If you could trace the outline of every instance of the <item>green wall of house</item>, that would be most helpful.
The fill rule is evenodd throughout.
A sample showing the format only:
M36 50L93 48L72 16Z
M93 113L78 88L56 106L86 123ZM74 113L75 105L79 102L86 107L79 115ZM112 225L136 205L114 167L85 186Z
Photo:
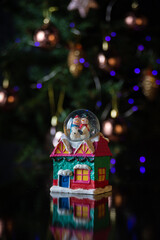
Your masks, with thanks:
M95 172L94 166L94 162L92 162L92 163L87 160L83 162L80 162L76 160L69 162L67 162L67 161L63 159L64 160L59 161L61 162L55 161L53 159L53 179L58 179L58 171L61 169L65 170L68 169L72 171L73 174L74 172L74 166L78 164L82 165L85 164L91 167L91 176L90 174L91 180L94 180L95 176L94 172ZM75 178L74 177L72 174L71 179ZM56 157L57 160L60 157ZM64 158L69 158L70 160L70 157L66 157Z
M89 162L88 160L81 162L77 161L76 159L72 161L69 162L64 159L58 162L53 160L53 179L58 179L58 171L61 169L65 170L68 169L72 171L73 174L74 172L74 166L78 164L82 165L85 164L91 167L91 174L90 177L92 178L90 179L95 181L98 180L98 168L106 168L106 180L110 179L109 178L110 160L110 156L106 156L102 157L96 157L94 158L94 162ZM57 159L61 158L63 157L54 157ZM70 159L70 157L65 157L66 159ZM72 174L71 179L75 178L74 177Z
M110 161L110 156L106 156L104 157L95 157L95 161L94 159L95 165L95 181L99 180L98 179L98 168L106 168L106 180L110 179L109 178Z

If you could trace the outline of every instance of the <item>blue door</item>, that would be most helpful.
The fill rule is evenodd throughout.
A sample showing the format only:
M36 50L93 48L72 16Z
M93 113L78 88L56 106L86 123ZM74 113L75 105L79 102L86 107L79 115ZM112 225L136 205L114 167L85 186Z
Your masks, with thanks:
M61 176L60 174L60 186L63 187L69 188L69 176Z
M60 209L64 209L69 210L69 198L59 198L59 207Z

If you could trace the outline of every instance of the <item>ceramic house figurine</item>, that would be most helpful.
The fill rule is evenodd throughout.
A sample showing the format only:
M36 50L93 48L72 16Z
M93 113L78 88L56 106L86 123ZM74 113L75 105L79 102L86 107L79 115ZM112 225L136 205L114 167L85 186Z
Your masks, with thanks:
M84 194L99 194L111 191L113 187L109 183L110 155L112 155L108 146L109 140L103 136L100 132L100 126L99 122L97 118L93 113L88 110L82 110L84 109L74 111L67 117L64 123L64 133L53 151L50 156L53 160L53 186L50 188L51 192L83 193Z
M59 239L84 240L88 240L95 239L93 240L105 239L109 239L111 227L110 226L109 215L110 217L109 208L109 198L108 193L103 194L99 195L84 195L83 198L80 195L59 193L50 193L53 199L51 204L53 204L51 209L53 210L52 216L52 224L50 228L52 234L54 239Z

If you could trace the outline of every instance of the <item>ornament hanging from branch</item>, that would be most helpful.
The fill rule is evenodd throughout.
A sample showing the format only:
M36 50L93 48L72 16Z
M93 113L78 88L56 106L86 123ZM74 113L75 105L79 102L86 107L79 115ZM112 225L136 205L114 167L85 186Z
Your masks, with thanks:
M0 89L0 107L2 107L6 104L7 100L7 94L5 90L1 88Z
M45 49L53 49L57 44L59 40L59 36L57 28L51 23L47 23L47 24L42 25L42 27L37 30L36 31L34 35L34 38L35 46Z
M84 52L82 48L82 45L78 43L79 44L70 44L70 50L68 56L68 62L69 70L74 77L78 77L81 73L83 69L83 64L85 61L84 56Z
M102 128L103 134L107 137L112 141L115 142L119 141L123 141L125 137L127 130L127 125L124 119L119 117L115 117L117 118L110 118L102 123Z
M77 9L78 9L79 13L82 18L85 18L87 15L90 8L98 9L96 8L98 8L98 4L93 0L71 0L71 1L68 6L67 9L70 11Z
M159 89L158 90L157 80L155 76L152 74L155 72L150 69L146 69L145 71L144 69L142 80L142 89L143 93L148 99L152 101L153 100L155 99L158 93Z
M130 28L136 30L141 30L145 28L148 23L148 21L147 17L141 14L139 9L139 5L138 1L134 0L131 5L132 11L127 14L124 20L125 24Z
M110 47L107 51L102 51L102 52L98 54L97 59L99 67L100 68L106 71L109 71L118 69L120 65L120 58L116 52L117 51L113 51Z
M0 107L5 109L8 110L13 108L13 106L14 108L17 102L17 94L15 90L10 88L5 89L5 90L2 88L0 88Z
M144 15L138 14L138 13L134 11L135 12L132 12L128 13L124 20L126 25L130 28L136 30L140 30L144 29L148 22L148 20Z

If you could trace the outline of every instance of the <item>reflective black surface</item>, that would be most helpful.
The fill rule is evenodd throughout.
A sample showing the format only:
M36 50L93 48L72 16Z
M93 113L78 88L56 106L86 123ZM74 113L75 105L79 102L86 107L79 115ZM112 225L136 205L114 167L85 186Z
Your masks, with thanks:
M6 170L1 177L1 184L0 189L1 193L0 200L0 239L22 239L26 240L55 239L109 239L129 239L136 240L140 239L149 240L160 239L160 229L159 225L160 221L160 198L158 194L160 189L158 183L150 182L150 179L145 179L145 174L134 182L134 180L121 182L116 175L112 175L110 179L113 186L113 192L107 196L98 196L98 199L95 199L91 196L64 196L50 195L49 189L52 184L52 163L48 164L35 164L28 166L12 166L12 169L2 168Z

